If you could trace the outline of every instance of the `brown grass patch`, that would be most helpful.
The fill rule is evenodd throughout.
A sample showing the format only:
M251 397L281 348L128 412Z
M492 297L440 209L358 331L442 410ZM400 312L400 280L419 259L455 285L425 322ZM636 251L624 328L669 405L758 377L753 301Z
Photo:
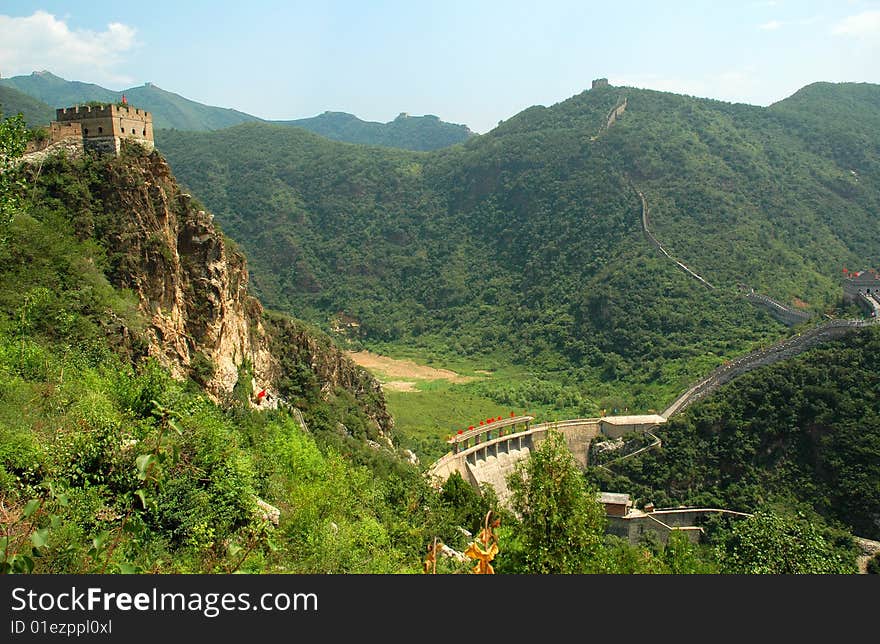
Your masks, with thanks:
M399 360L365 351L353 352L348 351L347 355L357 364L383 377L401 380L447 380L453 383L464 383L473 380L473 378L460 375L453 371L445 369L439 369L424 365L420 365L411 360Z
M420 391L416 387L414 382L410 381L389 381L381 383L383 390L390 391L407 392L411 393Z

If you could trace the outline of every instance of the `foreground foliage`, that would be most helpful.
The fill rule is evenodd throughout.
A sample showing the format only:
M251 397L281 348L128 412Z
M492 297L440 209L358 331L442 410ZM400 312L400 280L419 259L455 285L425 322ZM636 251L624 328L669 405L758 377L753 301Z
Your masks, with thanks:
M800 518L785 517L761 511L750 519L737 523L719 546L718 552L722 567L727 572L738 574L837 574L853 572L853 564L833 544L827 541L816 527Z
M597 560L604 533L605 521L604 509L597 499L597 490L587 485L560 432L551 431L542 445L510 478L513 507L519 516L516 525L518 551L512 555L522 559L514 564L520 572L540 574L557 573L565 574L595 572L591 568Z
M235 395L222 406L211 401L195 380L179 381L146 355L145 325L135 294L114 287L108 277L109 267L126 264L96 231L112 216L90 188L102 162L88 156L80 161L59 160L43 166L40 181L23 187L10 174L2 204L10 214L6 243L0 244L0 563L3 572L76 573L147 572L373 572L382 573L416 571L425 540L436 535L462 549L467 542L459 527L475 530L486 511L485 503L469 488L434 491L417 469L400 460L392 450L369 447L365 438L338 431L343 422L355 431L370 425L345 392L325 392L306 362L289 372L301 375L283 386L300 407L309 433L288 410L257 412L250 408L247 395ZM289 332L305 332L291 322ZM284 358L296 362L296 352Z
M649 530L637 545L604 533L606 517L595 486L584 479L561 434L550 431L548 438L510 478L513 514L507 517L501 535L498 569L503 572L548 574L597 573L632 574L757 574L834 574L855 572L855 555L850 537L842 533L833 534L821 521L810 520L785 508L761 508L750 518L712 520L704 523L702 543L692 544L685 532L671 531L664 544Z

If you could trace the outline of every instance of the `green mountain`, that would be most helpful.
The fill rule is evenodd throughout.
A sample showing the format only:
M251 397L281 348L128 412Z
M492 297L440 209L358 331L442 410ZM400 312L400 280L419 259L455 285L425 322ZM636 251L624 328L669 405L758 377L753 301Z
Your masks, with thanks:
M158 87L148 82L142 86L130 88L124 92L130 102L154 113L154 128L175 128L187 130L211 130L224 128L241 123L260 120L256 117L233 109L204 105Z
M69 81L55 75L48 71L45 70L26 75L0 79L0 86L14 88L47 104L54 107L62 107L90 101L111 102L118 101L121 94L94 84L77 81Z
M339 141L423 151L439 149L462 142L475 135L467 126L448 123L442 121L434 115L414 116L402 113L393 121L386 123L370 122L364 121L351 114L340 112L326 112L316 117L287 121L276 121L276 123L300 127L330 139Z
M795 296L818 308L829 305L840 291L838 279L842 265L874 266L880 263L880 251L875 234L880 206L880 159L874 127L880 104L854 100L864 88L853 84L828 85L823 99L838 103L844 117L815 118L820 101L808 91L766 108L687 99L666 94L642 93L632 97L625 117L609 134L609 143L620 152L633 180L645 192L653 210L652 222L658 237L679 257L724 284L741 281L790 303Z
M868 83L839 83L817 82L804 87L791 96L772 105L769 109L778 113L789 113L799 118L812 117L813 121L812 125L817 125L823 131L831 130L846 131L848 122L854 119L876 126L880 124L880 117L877 113L877 106L880 101L880 86Z
M31 127L47 124L55 118L55 110L48 105L28 95L13 88L0 85L0 111L4 117L12 116L18 113L22 113L27 124Z
M620 393L628 407L657 408L710 367L782 334L784 329L738 296L742 283L790 304L797 299L822 313L839 301L841 267L880 265L880 239L876 235L880 205L880 154L873 122L879 109L869 101L856 101L848 119L816 122L794 100L763 108L622 87L598 87L550 107L530 107L487 134L432 154L373 149L329 142L306 133L265 124L247 124L218 133L166 133L158 143L183 181L206 200L227 232L244 246L251 258L254 287L268 303L326 326L341 312L359 321L362 340L409 347L433 356L469 356L488 365L513 362L588 386L588 390ZM689 276L644 238L638 189L647 197L652 230L670 254L707 279L713 290ZM845 159L824 143L843 133L852 144ZM826 89L845 103L860 89L844 83ZM608 128L609 114L626 100L625 109Z
M116 92L93 84L65 80L46 71L0 80L0 86L12 87L55 107L69 106L90 101L111 102L119 101L124 93L130 102L153 113L154 128L173 128L189 130L207 130L227 127L245 122L261 120L256 117L231 109L204 105L162 89L150 83Z

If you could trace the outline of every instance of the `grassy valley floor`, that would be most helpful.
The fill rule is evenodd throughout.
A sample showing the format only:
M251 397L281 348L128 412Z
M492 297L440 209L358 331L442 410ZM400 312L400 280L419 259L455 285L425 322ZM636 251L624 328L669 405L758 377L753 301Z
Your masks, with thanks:
M678 392L655 384L642 389L640 397L633 394L641 386L599 382L589 383L569 381L565 374L531 371L525 366L504 364L487 360L475 363L453 356L447 361L420 355L411 348L385 345L373 349L346 352L354 361L368 370L381 382L389 410L394 418L395 430L402 446L414 451L423 462L431 462L447 451L445 440L457 431L491 417L528 413L540 421L547 421L612 414L657 412L649 403L640 404L629 402L640 398L660 401L673 398Z

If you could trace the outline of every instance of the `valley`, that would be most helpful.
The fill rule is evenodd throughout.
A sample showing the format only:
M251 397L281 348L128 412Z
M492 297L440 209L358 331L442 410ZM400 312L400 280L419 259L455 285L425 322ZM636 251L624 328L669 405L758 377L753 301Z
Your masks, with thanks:
M489 132L434 149L330 140L299 127L250 119L229 127L158 130L155 152L135 141L116 141L115 154L45 155L16 169L19 182L2 186L13 211L0 286L0 414L6 420L0 484L23 518L29 494L63 518L76 544L95 534L94 517L108 517L112 548L71 554L80 570L153 571L169 556L179 571L387 572L411 569L425 544L438 535L461 549L488 509L504 514L512 549L502 572L564 571L530 555L526 488L542 474L505 482L518 468L559 467L584 521L568 527L586 543L571 571L675 570L674 553L661 544L607 540L597 490L624 492L641 505L715 507L781 535L809 529L823 572L852 571L856 557L851 534L877 540L877 305L874 272L844 268L880 265L880 150L876 145L877 86L816 83L768 109L600 83L552 107L532 106ZM688 571L737 571L738 524L707 518L708 545L692 543ZM470 465L437 488L423 475L464 432ZM625 456L592 467L590 446L623 431ZM75 509L38 490L61 479ZM526 423L521 437L483 429L496 423ZM129 109L121 105L74 112L80 120ZM15 407L39 394L44 401L16 419ZM124 536L129 515L140 521L140 541ZM843 102L854 116L841 122L827 116ZM219 536L246 554L239 560L217 546ZM495 475L485 465L503 448L506 460ZM44 563L15 560L67 569L60 549ZM481 481L503 481L503 504ZM268 507L279 533L253 514ZM139 469L124 475L133 444Z

